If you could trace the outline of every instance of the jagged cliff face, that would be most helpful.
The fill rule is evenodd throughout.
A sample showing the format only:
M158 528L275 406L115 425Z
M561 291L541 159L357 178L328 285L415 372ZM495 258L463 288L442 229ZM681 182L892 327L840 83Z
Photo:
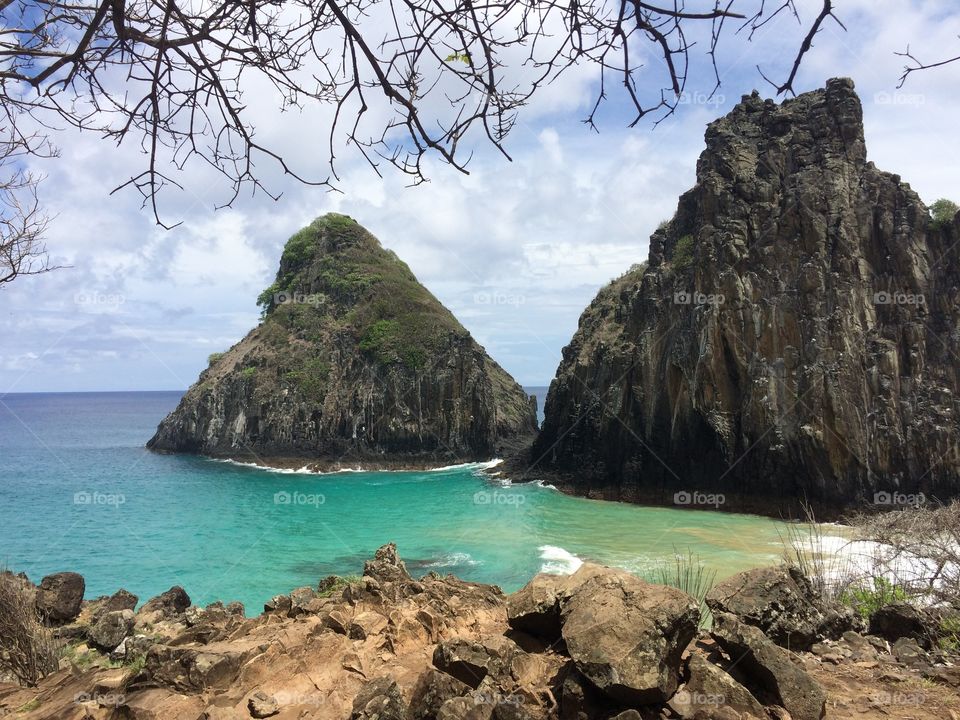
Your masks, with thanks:
M413 464L489 458L536 429L535 401L479 346L448 310L418 282L408 267L351 218L330 213L290 238L284 251L275 283L259 297L265 313L262 323L227 352L215 357L147 445L154 450L188 452L250 460L318 460L322 465Z
M542 469L555 472L575 492L623 499L672 502L674 492L725 492L729 510L805 497L827 509L875 499L878 491L946 497L960 490L958 407L958 309L960 216L944 226L933 222L919 197L896 175L882 172L866 159L861 106L850 80L839 79L779 106L754 94L708 128L694 188L681 197L675 217L651 236L649 260L603 289L582 316L547 397L545 426L531 453Z

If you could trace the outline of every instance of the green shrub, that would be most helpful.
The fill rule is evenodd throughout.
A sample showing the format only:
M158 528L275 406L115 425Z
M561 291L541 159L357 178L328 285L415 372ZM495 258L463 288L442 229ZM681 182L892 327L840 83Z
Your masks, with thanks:
M945 198L941 198L934 202L929 208L933 226L939 228L949 225L953 220L960 208L955 202Z
M692 235L687 234L681 237L675 245L671 259L671 262L675 270L684 270L692 264L694 258L693 253L694 240Z
M873 577L871 586L856 586L846 589L839 597L840 603L855 609L865 620L878 610L890 604L907 601L908 595L905 588L901 585L897 585L882 577Z
M333 593L346 587L360 582L361 578L358 576L344 576L342 577L337 577L334 583L329 587L318 593L318 597L323 598L330 597Z
M310 358L299 367L284 374L284 378L297 386L306 398L317 401L322 401L326 394L330 370L330 364L321 358Z
M208 365L212 365L216 363L224 357L226 353L224 352L218 352L208 355Z
M960 651L960 617L946 617L942 619L939 628L939 644L942 649L952 652L956 652Z
M249 366L242 369L241 373L240 373L243 378L252 378L256 374L257 370L257 366Z
M705 602L705 597L715 583L716 577L716 571L705 567L700 557L688 550L686 555L675 553L673 565L664 564L656 567L656 581L663 585L677 588L691 596L699 603L701 614L699 626L703 629L710 624L712 617Z

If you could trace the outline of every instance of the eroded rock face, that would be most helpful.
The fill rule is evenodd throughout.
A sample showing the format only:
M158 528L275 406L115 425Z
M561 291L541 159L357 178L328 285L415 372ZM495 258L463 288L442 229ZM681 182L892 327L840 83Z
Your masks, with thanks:
M835 79L820 90L777 104L754 93L708 127L695 187L682 196L675 216L651 236L649 259L606 287L583 313L547 396L544 426L530 455L557 483L574 492L612 498L693 505L705 495L725 494L726 509L783 508L789 499L805 498L827 515L859 501L895 502L906 493L952 497L960 487L957 302L960 279L960 217L945 226L935 226L917 194L897 176L881 171L867 161L860 102L849 79Z
M503 446L527 441L536 429L536 403L483 349L444 306L417 281L408 267L356 222L344 215L328 214L293 236L285 247L275 283L261 297L264 320L232 349L211 359L211 364L185 395L177 409L162 422L147 447L161 451L194 452L213 456L291 461L303 459L327 464L363 462L370 467L485 459L501 452Z

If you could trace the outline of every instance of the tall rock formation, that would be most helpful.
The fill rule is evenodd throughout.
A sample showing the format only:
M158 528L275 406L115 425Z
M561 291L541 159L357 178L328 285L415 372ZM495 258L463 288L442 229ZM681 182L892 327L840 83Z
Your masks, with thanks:
M487 459L536 431L535 401L485 352L447 309L418 282L408 267L351 218L329 213L294 235L285 246L276 280L260 297L264 321L227 352L211 356L211 362L147 445L152 449L275 463L314 461L320 467L357 464L386 467Z
M823 89L777 104L754 93L708 127L695 187L681 196L676 215L651 236L649 258L603 289L583 314L547 396L545 424L529 459L574 493L636 501L697 503L697 496L723 494L727 509L775 509L802 498L829 512L857 503L891 504L956 494L960 486L958 406L960 248L960 218L937 224L915 192L899 176L880 171L866 157L861 104L849 79L834 79Z

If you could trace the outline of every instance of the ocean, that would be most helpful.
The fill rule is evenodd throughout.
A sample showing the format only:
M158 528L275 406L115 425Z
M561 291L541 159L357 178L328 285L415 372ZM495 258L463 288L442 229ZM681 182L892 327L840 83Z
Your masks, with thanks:
M347 472L320 475L262 469L199 457L153 454L143 447L160 421L177 404L182 392L24 393L0 396L0 563L38 582L43 575L68 569L85 575L88 598L111 593L122 586L145 600L177 584L185 588L195 604L239 600L255 615L268 598L333 574L357 576L379 545L394 541L412 574L453 573L467 580L496 583L509 592L519 588L538 572L571 572L584 560L619 566L654 579L657 567L691 550L722 577L743 569L776 562L782 553L783 523L757 516L645 507L575 498L535 484L511 484L493 468L473 463L423 472ZM542 411L545 388L530 389L537 394Z

